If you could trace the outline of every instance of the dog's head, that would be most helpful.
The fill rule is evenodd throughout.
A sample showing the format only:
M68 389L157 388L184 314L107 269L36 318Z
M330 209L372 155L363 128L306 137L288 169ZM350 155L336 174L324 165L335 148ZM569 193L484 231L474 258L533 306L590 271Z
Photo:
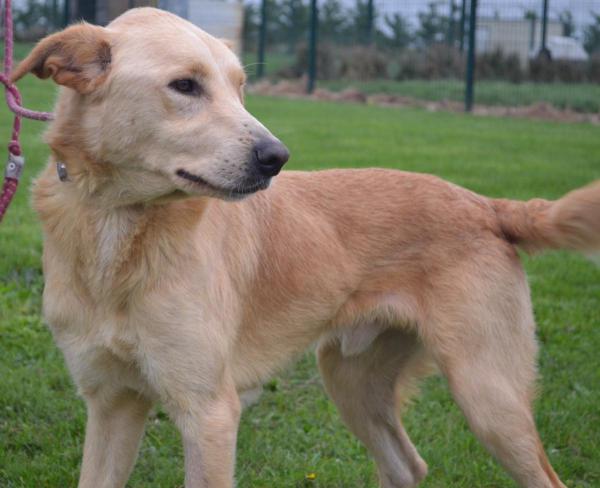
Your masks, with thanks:
M56 119L47 138L57 157L71 166L84 163L72 159L86 159L93 169L83 167L83 172L102 174L102 181L115 187L113 193L130 202L149 201L174 194L203 195L236 199L267 187L289 157L286 147L244 108L243 97L245 74L236 56L226 44L177 16L152 8L129 10L105 28L86 24L75 25L42 40L13 73L13 82L30 71L41 78L50 78L64 87L57 103Z

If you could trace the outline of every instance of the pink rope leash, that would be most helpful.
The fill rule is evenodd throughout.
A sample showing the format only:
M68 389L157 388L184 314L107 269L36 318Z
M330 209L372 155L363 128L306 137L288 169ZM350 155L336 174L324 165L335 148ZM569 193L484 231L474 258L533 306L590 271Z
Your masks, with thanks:
M24 164L19 138L21 127L21 117L43 121L53 120L53 113L33 111L22 107L22 101L20 93L15 85L10 83L10 75L13 64L13 26L11 0L4 0L4 35L5 39L4 56L4 66L3 71L0 75L0 81L5 87L6 102L10 110L15 114L10 142L8 145L9 157L6 169L2 191L0 198L0 223L12 200L17 188Z

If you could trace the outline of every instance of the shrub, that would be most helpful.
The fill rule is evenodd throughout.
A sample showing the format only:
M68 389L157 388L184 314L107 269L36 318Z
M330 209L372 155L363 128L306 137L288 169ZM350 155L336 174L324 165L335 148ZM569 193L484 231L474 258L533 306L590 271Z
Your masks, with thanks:
M555 73L554 65L551 60L544 57L539 57L530 60L529 65L529 77L532 81L539 82L550 82L554 81Z
M362 81L378 79L393 79L401 81L415 79L433 80L442 79L463 79L465 75L465 56L455 48L444 44L434 44L425 49L406 49L398 51L388 51L372 46L356 45L348 48L330 43L320 43L317 52L317 64L318 78L322 80L344 79ZM516 54L507 54L499 49L491 52L478 55L476 66L476 78L483 80L504 80L514 83L519 83L524 81L578 83L587 82L600 83L600 53L593 55L588 62L578 62L562 60L552 60L545 57L539 57L531 60L525 69ZM308 67L308 49L305 43L297 49L294 64L280 71L276 75L291 78L296 78L305 75Z
M497 49L491 52L482 54L478 56L476 64L476 75L478 79L506 80L515 83L523 81L524 75L520 61L517 55L513 53L509 54L505 54L501 49Z
M354 80L368 80L388 77L387 69L389 62L388 58L379 50L374 47L368 46L356 46L341 51L341 65L340 74L342 78Z
M317 73L319 79L326 80L341 78L361 81L380 78L386 78L389 60L383 53L374 47L366 46L357 46L346 48L326 43L320 43L317 50ZM308 46L304 44L297 49L295 62L291 67L281 71L277 74L286 77L299 77L306 73L308 66Z
M559 81L567 83L579 83L588 81L593 70L593 62L579 62L563 60L558 60L554 61L543 57L539 57L530 61L529 68L529 76L532 81L539 82L552 82Z
M554 62L555 74L555 80L567 83L579 83L587 81L587 73L588 63L584 62L578 62L562 60L558 60Z
M319 79L325 80L338 78L340 75L340 61L337 51L339 50L329 43L319 43L317 50L317 71ZM307 43L302 43L297 49L294 63L290 66L278 72L277 75L287 78L298 78L304 75L308 71L309 52Z
M587 75L589 82L594 83L600 83L600 53L595 53L590 59L588 64Z
M418 79L424 79L463 78L465 71L465 62L464 58L457 49L441 44L435 44L424 50L407 50L402 52L390 65L390 76L395 79L399 80Z
M392 62L390 68L390 76L394 79L401 81L415 79L419 78L420 74L420 66L423 62L423 53L413 50L405 50L394 60Z
M427 50L425 54L424 61L422 65L421 78L429 79L452 78L460 78L464 76L465 68L464 58L456 48L443 44L433 44Z

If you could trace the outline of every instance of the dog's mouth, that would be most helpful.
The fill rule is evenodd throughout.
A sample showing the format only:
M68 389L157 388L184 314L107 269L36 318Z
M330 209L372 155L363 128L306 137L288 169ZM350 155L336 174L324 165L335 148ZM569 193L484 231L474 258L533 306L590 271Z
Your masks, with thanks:
M257 181L247 185L238 185L232 188L228 188L216 185L199 176L182 169L176 170L176 175L199 186L209 189L211 191L230 198L237 198L249 195L268 188L270 182L270 178Z

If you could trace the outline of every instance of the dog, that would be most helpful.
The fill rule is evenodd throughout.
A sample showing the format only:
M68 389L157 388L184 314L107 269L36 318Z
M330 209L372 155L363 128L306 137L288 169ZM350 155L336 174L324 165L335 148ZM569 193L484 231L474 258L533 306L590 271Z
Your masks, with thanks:
M124 487L133 466L149 409L160 400L180 430L185 448L185 486L219 488L233 486L236 434L244 392L252 392L293 357L315 343L325 388L351 431L365 444L376 462L381 487L415 487L428 470L405 431L398 416L416 381L436 368L441 371L475 435L523 488L564 487L545 456L532 416L537 349L529 288L516 248L532 251L560 248L586 252L600 249L600 180L553 202L539 199L523 202L486 198L432 176L379 169L279 173L289 156L287 148L244 108L244 72L230 47L188 22L161 10L142 8L128 11L104 28L80 23L43 39L13 73L13 82L30 72L62 85L54 119L45 137L52 151L49 163L33 185L33 205L43 225L45 285L42 310L87 407L88 415L79 487Z

